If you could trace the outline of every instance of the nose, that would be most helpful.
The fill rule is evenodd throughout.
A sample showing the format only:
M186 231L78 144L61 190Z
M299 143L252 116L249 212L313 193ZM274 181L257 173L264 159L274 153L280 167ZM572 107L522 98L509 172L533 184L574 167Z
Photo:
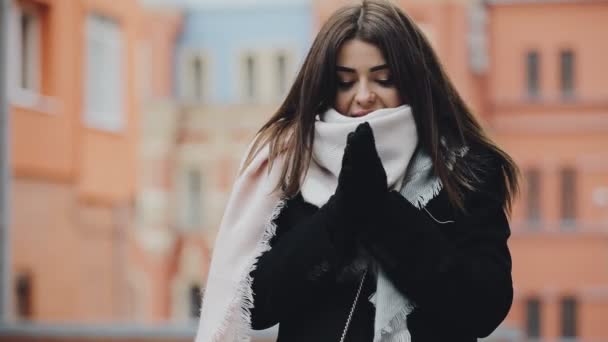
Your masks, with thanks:
M361 82L359 88L358 86L357 92L355 95L355 100L358 105L364 108L373 105L376 98L375 94L369 88L367 84L367 82Z

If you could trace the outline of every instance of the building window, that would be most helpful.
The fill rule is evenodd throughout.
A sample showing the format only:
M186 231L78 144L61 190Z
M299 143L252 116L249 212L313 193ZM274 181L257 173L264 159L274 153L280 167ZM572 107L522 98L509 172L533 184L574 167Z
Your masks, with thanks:
M189 102L200 103L208 97L207 81L209 68L208 63L209 59L205 55L203 51L198 50L184 49L182 52L181 62L179 68L180 73L179 75L180 97Z
M8 51L9 57L9 62L11 66L8 71L11 84L20 100L30 104L34 101L31 97L42 92L42 68L44 63L42 46L43 42L43 30L46 20L47 22L45 7L40 5L27 2L15 2L9 9L9 32L8 41L9 47Z
M287 56L283 53L279 53L276 58L277 78L277 89L279 96L284 96L287 91L287 78L288 80L287 71Z
M539 299L535 298L529 298L526 303L526 333L528 338L539 338L541 335L541 307Z
M566 228L570 228L574 226L576 218L576 170L568 167L561 170L560 174L561 184L561 219L562 227Z
M192 67L193 83L192 87L193 91L193 99L200 102L203 97L204 86L203 88L204 81L203 83L204 78L203 69L203 61L200 56L196 56L192 62Z
M540 193L541 195L540 186L540 173L538 169L528 169L525 175L527 187L526 190L527 207L526 208L526 217L530 228L538 229L540 220Z
M561 94L563 99L568 99L574 97L574 70L575 56L573 51L569 50L565 50L560 52L560 70L561 90Z
M488 10L486 4L479 2L474 2L471 7L469 19L469 30L468 39L470 63L472 70L475 74L485 73L488 68L488 37L489 33L487 29L488 21Z
M124 117L123 86L124 80L122 39L119 24L111 18L91 13L86 19L85 83L84 120L88 127L111 131L120 131L124 126Z
M182 192L183 200L181 220L181 226L185 228L195 228L201 226L202 194L201 173L198 169L192 168L187 171L184 175Z
M32 291L31 276L26 274L21 274L17 276L15 290L16 294L17 318L23 320L28 320L32 318Z
M200 225L201 196L201 178L200 171L196 170L190 170L188 176L188 200L189 212L188 221L190 226L196 226Z
M526 68L527 90L527 96L530 98L537 98L539 95L539 55L537 51L529 51L526 56Z
M567 338L573 338L577 336L577 332L576 328L577 322L577 304L576 299L571 297L567 297L562 299L561 304L561 333L562 337Z
M245 57L244 75L245 79L245 96L247 100L254 100L257 95L256 88L257 68L257 64L255 59L253 55L249 55Z
M196 318L200 317L201 303L201 290L200 286L196 285L192 285L189 290L190 306L190 317L192 318Z
M20 64L18 82L20 88L38 92L39 90L39 68L41 63L40 54L40 16L34 10L26 9L21 9L18 19L19 21L19 46Z

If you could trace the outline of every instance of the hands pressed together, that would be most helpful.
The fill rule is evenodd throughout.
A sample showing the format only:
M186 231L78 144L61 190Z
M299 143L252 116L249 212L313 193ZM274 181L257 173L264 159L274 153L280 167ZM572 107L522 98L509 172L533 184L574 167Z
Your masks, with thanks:
M398 192L388 188L386 173L376 147L374 136L369 123L364 122L348 135L337 186L334 194L311 216L304 215L313 205L305 202L301 194L290 200L280 216L281 225L291 227L299 226L303 234L321 231L328 236L338 262L336 266L349 264L357 255L361 247L385 265L392 264L395 258L390 256L393 250L401 250L403 234L420 215L418 210ZM304 234L298 240L305 240Z
M326 205L334 210L334 223L326 226L335 245L344 252L346 259L350 259L356 252L356 246L374 247L370 245L376 239L370 239L371 235L384 236L395 226L385 224L390 210L394 210L395 206L411 210L416 209L396 191L388 189L387 176L376 148L374 136L370 124L366 122L359 125L356 130L348 135L340 172L337 189Z
M349 133L346 146L343 157L341 170L338 180L338 185L335 194L344 205L352 211L352 215L362 218L374 215L387 191L387 176L375 146L375 142L372 130L369 124L366 122L359 125L354 132Z

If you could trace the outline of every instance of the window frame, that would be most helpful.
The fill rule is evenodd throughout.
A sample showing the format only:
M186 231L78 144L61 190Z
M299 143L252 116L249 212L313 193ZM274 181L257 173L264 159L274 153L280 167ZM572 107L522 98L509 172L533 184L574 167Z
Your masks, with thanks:
M124 38L125 34L120 22L117 18L96 12L89 12L85 18L84 37L84 60L83 81L84 85L83 114L83 121L86 127L111 132L122 132L127 126L125 89L126 77L126 67ZM100 72L98 62L110 68L116 67L116 73L107 72ZM93 51L96 44L100 51ZM105 94L108 90L111 94Z
M576 81L575 83L576 71L575 73L576 65L576 55L574 49L561 49L559 56L559 64L560 86L560 94L562 100L570 100L575 97Z
M255 102L259 100L260 96L259 87L260 89L259 81L257 76L260 65L260 60L259 56L255 53L251 52L246 52L243 57L242 69L243 85L243 98L245 102Z
M204 191L205 185L203 172L202 168L195 165L187 165L180 168L178 179L177 197L179 205L177 212L177 227L182 231L192 231L203 227L204 219L203 210L204 212ZM198 174L198 203L194 203L197 201L192 201L191 184L190 180L193 173Z
M541 207L542 200L541 196L542 192L542 174L540 169L536 167L531 167L525 170L526 192L525 204L526 206L525 210L526 214L525 218L529 229L537 230L540 227L542 219L542 205Z
M183 101L188 103L199 104L207 102L211 99L211 76L212 68L210 55L203 49L197 49L189 47L185 47L180 50L180 54L178 70L178 97ZM197 60L200 61L200 90L197 92L194 85L195 81L193 65Z
M540 339L542 335L542 304L541 300L537 297L531 297L526 300L525 305L525 334L528 339ZM532 306L536 311L530 309L532 303L536 306ZM531 315L531 311L534 313Z
M560 337L563 339L575 339L577 336L577 332L578 320L577 320L579 308L579 303L576 297L572 296L565 296L560 301Z
M569 230L575 227L577 219L577 186L578 170L572 166L565 166L560 169L559 173L560 189L559 187L560 195L560 225L563 230Z
M540 98L541 94L540 84L541 82L541 58L540 53L537 49L532 49L527 51L525 55L525 74L526 86L525 90L526 96L529 100L536 100Z
M31 108L36 107L43 112L51 112L50 107L50 100L41 95L42 91L43 64L42 55L42 34L43 18L44 12L40 5L27 2L11 2L8 10L9 12L8 24L9 36L8 41L9 49L8 53L9 63L15 66L8 69L10 100L12 104ZM24 60L23 53L22 36L21 17L24 12L31 14L36 19L33 23L32 38L30 41L30 50L35 56L30 63L30 67L31 87L22 87L22 73Z

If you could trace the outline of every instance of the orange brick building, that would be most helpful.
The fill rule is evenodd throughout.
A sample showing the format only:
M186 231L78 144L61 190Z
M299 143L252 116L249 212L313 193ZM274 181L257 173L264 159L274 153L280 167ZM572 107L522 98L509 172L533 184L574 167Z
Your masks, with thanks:
M126 257L126 235L130 222L135 185L136 145L139 122L139 107L135 85L136 41L138 33L139 11L137 1L72 0L68 1L42 0L15 0L10 2L9 60L12 164L13 170L11 206L12 210L11 238L13 267L14 320L33 320L47 322L93 322L128 319L131 311L127 290L127 276L123 261Z
M275 103L214 105L181 104L173 98L175 41L180 29L180 16L165 9L144 12L135 0L12 0L11 97L13 183L12 248L16 319L56 322L96 323L113 321L191 323L192 308L187 296L203 283L211 248L240 154L252 133L273 109ZM422 27L459 90L493 136L515 158L524 173L523 191L514 209L510 244L514 265L515 299L510 315L494 337L503 342L530 339L556 341L563 336L598 342L608 340L608 236L608 70L602 62L608 60L608 46L600 44L608 33L608 0L557 1L545 0L401 0L397 2ZM143 341L152 334L186 340L194 331L187 323L182 330L132 330L115 334ZM317 25L345 1L312 0ZM184 61L195 70L207 68L205 54L193 50ZM194 188L197 207L204 209L202 218L194 206L183 215L178 206L188 202L175 194L190 194ZM83 329L78 338L91 337L95 332ZM101 329L113 335L116 326ZM250 112L246 120L241 119L245 108Z
M492 1L487 7L488 22L487 35L490 66L485 77L484 114L494 136L516 160L521 168L526 182L513 219L513 236L511 243L514 265L515 301L507 323L519 328L524 336L554 340L564 337L575 337L587 341L602 341L608 339L608 177L608 71L605 62L608 58L608 46L601 43L608 32L608 1L539 2Z
M526 338L555 341L561 338L576 338L586 341L608 341L608 155L608 66L608 46L603 43L608 32L608 1L558 1L496 0L482 1L438 0L400 0L399 4L421 27L435 48L457 88L495 139L519 164L523 176L522 193L514 208L510 246L513 257L513 273L515 289L514 304L506 321L495 335L509 341ZM315 1L318 22L322 21L335 9L348 1Z

